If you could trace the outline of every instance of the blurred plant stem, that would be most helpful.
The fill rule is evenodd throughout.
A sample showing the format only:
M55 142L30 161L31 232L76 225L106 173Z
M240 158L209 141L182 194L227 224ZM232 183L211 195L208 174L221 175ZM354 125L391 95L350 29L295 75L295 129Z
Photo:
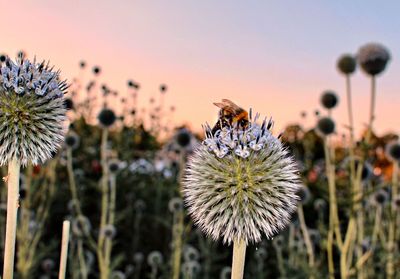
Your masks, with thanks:
M183 209L174 212L173 221L173 228L172 226L173 234L172 238L173 240L172 267L172 279L179 279L181 262L182 248L182 242L184 227L184 214ZM184 171L186 163L186 153L182 149L179 161L179 174L178 178L179 188L181 188L181 182L183 178Z
M109 191L108 187L109 175L107 159L107 151L108 129L104 127L102 131L101 146L101 163L103 174L102 172L101 185L101 212L97 250L98 264L100 272L100 279L109 279L110 273L110 267L109 263L106 258L105 243L105 237L104 230L107 224L107 219L109 212Z
M282 247L278 246L276 242L272 242L273 246L275 249L277 257L278 267L280 274L280 278L287 278L286 275L284 264L283 254L282 251Z
M47 165L43 167L41 172L35 180L35 184L33 180L33 165L27 165L25 184L25 196L21 203L21 207L19 229L17 232L18 249L17 260L17 271L20 278L25 279L31 278L32 271L41 259L37 252L38 244L44 232L45 234L45 223L50 213L50 207L54 197L55 192L56 172L56 167L58 163L58 158L49 161Z
M233 251L232 268L231 279L243 279L245 261L246 249L246 244L244 240L240 239L235 239L233 245Z
M336 195L335 174L334 157L334 153L330 149L328 141L328 137L324 137L324 149L326 168L326 173L328 181L329 195L329 224L327 244L327 254L328 262L329 278L334 278L334 274L335 270L333 258L333 248L334 236L336 236L337 245L341 250L343 243L339 225L338 211Z
M396 228L397 213L398 209L395 204L395 200L398 196L399 172L399 162L395 161L393 164L392 182L391 197L390 211L388 236L387 247L387 253L386 274L387 278L390 279L394 278L395 272L394 262L394 258L396 247L396 243L398 243L398 239L396 239L396 232L397 226Z
M80 216L84 216L83 214L80 200L78 196L78 192L74 172L73 165L73 161L72 148L67 147L67 169L69 182L69 186L71 194L72 200L72 204L77 213L76 220L81 220ZM84 256L84 251L82 243L82 239L78 238L76 243L77 247L77 250L71 249L70 255L74 259L74 263L77 263L79 271L83 279L87 278L88 274L87 265L86 260ZM97 246L93 237L89 234L85 234L86 239L87 238L89 246L95 251ZM76 257L78 257L79 261L75 261ZM75 270L72 271L75 272Z
M14 266L15 246L16 238L17 216L19 205L19 186L20 166L20 162L15 158L8 163L8 173L5 179L7 182L7 207L6 228L5 247L4 256L3 275L3 279L12 279L14 272Z
M70 231L70 221L64 221L63 223L62 238L61 249L60 262L59 275L58 279L65 279L66 270L68 254L69 239Z
M309 278L314 278L313 274L314 272L315 259L313 247L311 240L306 223L305 222L303 207L301 203L298 206L297 210L300 223L300 226L304 240L307 251L308 259L308 263L311 270L311 274Z

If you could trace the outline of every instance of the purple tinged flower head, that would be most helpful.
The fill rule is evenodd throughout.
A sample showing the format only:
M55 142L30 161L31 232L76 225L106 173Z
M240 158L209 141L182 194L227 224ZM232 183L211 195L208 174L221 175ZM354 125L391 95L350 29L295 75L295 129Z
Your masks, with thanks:
M4 63L0 63L0 165L4 165L14 158L20 161L23 166L29 163L36 164L43 163L55 153L60 146L64 138L65 131L64 122L66 118L65 100L64 95L68 87L66 81L60 80L60 71L55 71L46 62L37 63L35 59L32 63L23 56L19 56L15 62L6 56Z
M231 127L225 127L213 133L209 126L205 124L205 132L206 138L189 159L183 182L183 190L184 201L193 220L206 234L215 240L220 239L225 243L229 244L238 239L253 243L260 242L263 234L271 238L286 226L290 221L291 214L296 208L298 199L297 192L301 185L298 173L298 169L292 157L277 137L273 136L270 130L273 124L272 120L264 120L261 125L257 123L258 114L255 119L250 118L247 128Z

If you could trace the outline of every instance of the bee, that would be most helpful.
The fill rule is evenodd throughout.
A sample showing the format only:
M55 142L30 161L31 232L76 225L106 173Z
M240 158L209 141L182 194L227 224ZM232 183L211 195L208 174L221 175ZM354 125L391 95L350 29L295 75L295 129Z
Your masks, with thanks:
M231 101L227 99L222 99L222 103L215 103L213 104L220 108L219 114L219 118L217 122L214 126L212 130L212 134L224 127L232 127L243 128L243 129L247 128L249 121L249 116L248 112Z

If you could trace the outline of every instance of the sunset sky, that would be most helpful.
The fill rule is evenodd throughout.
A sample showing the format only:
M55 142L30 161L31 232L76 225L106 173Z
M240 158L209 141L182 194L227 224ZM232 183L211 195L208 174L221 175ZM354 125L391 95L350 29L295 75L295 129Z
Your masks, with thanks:
M245 108L251 107L262 114L274 117L277 132L286 125L300 120L300 111L306 111L308 115L305 125L310 128L315 123L314 110L320 108L319 100L321 92L327 89L335 90L340 98L340 104L333 114L341 131L347 120L344 80L336 70L336 60L342 53L356 53L360 46L369 42L381 42L391 51L392 59L385 73L378 78L377 86L378 90L375 127L379 133L390 131L400 133L400 61L398 57L400 50L400 1L385 1L384 5L377 1L244 1L212 0L192 1L162 0L150 1L122 0L118 1L72 0L67 1L33 0L27 1L0 1L1 38L0 51L14 57L18 50L25 50L29 57L37 56L42 59L48 59L61 70L64 77L72 80L79 72L79 60L85 60L90 66L99 65L103 69L101 77L111 87L126 93L126 80L132 78L140 83L139 100L141 105L146 106L150 97L155 96L161 83L166 83L169 89L166 96L166 104L175 106L177 110L174 119L175 124L187 123L195 130L200 130L201 123L215 120L218 109L211 104L223 98L231 99ZM359 71L353 77L355 121L359 130L368 119L369 97L369 79Z

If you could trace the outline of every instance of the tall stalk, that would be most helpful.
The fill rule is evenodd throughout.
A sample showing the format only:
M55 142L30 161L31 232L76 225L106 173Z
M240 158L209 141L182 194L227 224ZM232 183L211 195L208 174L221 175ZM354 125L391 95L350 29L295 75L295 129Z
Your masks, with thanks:
M6 229L5 249L4 254L3 279L13 279L14 267L15 245L16 236L17 216L19 205L19 186L20 166L20 162L14 158L9 162L8 167L8 174L6 178L7 182L7 206Z
M243 279L244 271L245 260L246 248L246 244L244 240L235 240L233 246L233 251L232 268L231 279Z

